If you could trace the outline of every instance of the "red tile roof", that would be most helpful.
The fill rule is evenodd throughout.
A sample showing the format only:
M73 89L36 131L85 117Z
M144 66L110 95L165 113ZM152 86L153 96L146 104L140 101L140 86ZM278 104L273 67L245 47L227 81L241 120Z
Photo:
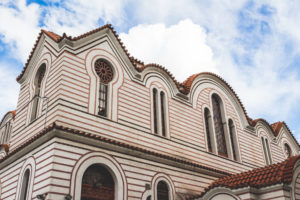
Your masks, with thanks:
M205 190L201 195L196 195L188 199L191 200L196 199L205 195L209 191L214 188L221 187L225 187L231 189L237 189L246 187L261 188L273 185L280 184L290 184L292 181L294 171L294 167L297 161L300 159L300 155L299 155L288 158L283 162L260 168L255 169L245 172L231 175L226 177L220 178L215 181L209 186Z
M285 122L277 122L272 124L271 125L271 126L274 131L275 136L278 136L279 133L284 123Z
M259 168L249 171L241 173L228 176L217 180L210 185L208 189L211 189L215 187L227 187L231 189L243 188L249 186L253 187L258 188L269 186L282 183L287 183L287 184L291 183L293 175L293 169L296 161L300 159L300 154L289 158L282 162L261 168Z
M252 120L248 115L244 106L238 96L229 84L223 79L217 75L209 72L206 72L195 74L189 77L182 83L178 82L172 74L167 69L160 65L154 63L145 65L143 62L131 56L121 40L120 40L119 36L110 23L108 24L78 36L73 38L71 36L67 36L64 32L63 36L61 36L52 32L44 30L41 31L31 52L29 57L21 73L17 78L17 81L21 79L25 72L32 57L36 47L43 33L50 37L53 40L58 43L65 38L69 40L74 41L79 40L88 36L95 33L105 29L110 29L133 65L138 72L141 72L147 68L152 67L160 69L167 73L173 81L177 87L180 92L187 95L189 93L194 80L199 76L204 74L209 75L216 77L220 80L230 89L237 99L243 110L245 114L249 124L254 127L257 122ZM258 119L265 121L270 127L270 124L263 119ZM297 140L294 138L299 147L300 146ZM274 135L276 135L277 131L274 131Z
M14 111L10 111L5 114L2 119L0 123L1 124L6 116L9 114L12 114L12 119L14 120L16 114L16 110L12 110Z
M60 36L55 33L45 30L42 29L42 33L43 32L56 42L60 41L61 40L61 36Z

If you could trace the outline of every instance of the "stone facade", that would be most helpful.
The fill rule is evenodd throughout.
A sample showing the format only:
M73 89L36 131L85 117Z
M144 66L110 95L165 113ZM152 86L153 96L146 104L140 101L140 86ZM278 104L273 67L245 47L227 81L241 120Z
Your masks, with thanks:
M42 30L25 66L17 80L20 84L20 92L16 110L5 115L1 123L1 158L0 167L1 199L50 199L54 200L73 199L128 199L135 200L192 199L266 199L276 191L288 199L299 199L300 169L295 161L295 168L290 172L294 178L291 183L265 187L256 190L248 187L233 189L220 185L209 190L210 186L218 180L231 175L282 162L289 157L297 157L299 145L284 122L270 124L262 119L253 120L249 118L241 102L233 90L222 78L210 73L200 73L192 76L182 83L177 82L165 68L155 64L146 65L142 62L131 57L110 25L107 25L75 38Z

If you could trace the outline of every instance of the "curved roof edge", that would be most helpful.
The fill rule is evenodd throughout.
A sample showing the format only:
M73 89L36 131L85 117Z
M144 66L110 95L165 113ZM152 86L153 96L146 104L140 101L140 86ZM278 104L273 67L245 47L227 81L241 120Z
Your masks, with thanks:
M251 124L254 128L258 122L261 122L267 125L267 127L271 130L273 135L276 137L279 135L280 131L283 127L284 126L285 126L295 141L299 148L300 146L300 145L296 138L294 136L291 131L287 125L284 121L274 122L276 123L271 124L264 119L262 118L257 118L259 119L252 120L252 124Z
M267 166L236 174L231 175L218 179L209 185L201 195L191 198L192 199L202 197L208 192L212 189L219 187L227 188L232 189L238 189L250 186L254 188L261 188L278 184L290 184L293 178L294 168L297 161L300 160L300 155L299 155L288 158L283 162Z
M181 83L177 81L171 72L161 65L153 63L147 64L146 65L141 61L131 56L111 24L107 24L102 26L91 31L85 33L76 37L67 36L64 32L62 36L55 33L48 31L42 29L38 36L37 40L22 71L16 80L19 81L23 77L35 50L42 35L44 34L51 38L54 42L58 43L65 39L72 41L76 41L98 32L105 29L110 29L113 34L117 40L132 64L138 72L142 72L149 67L155 67L160 69L166 72L174 82L177 88L182 94L187 95L190 93L191 86L196 78L201 75L210 75L215 77L224 83L231 91L237 99L242 108L248 122L250 126L254 127L258 121L264 121L271 129L275 137L277 136L282 126L279 128L273 124L271 126L265 119L260 119L252 120L248 115L246 110L239 97L233 89L224 79L217 75L213 73L209 72L203 72L191 75L185 81ZM288 126L286 126L295 140L299 147L300 147L298 142L293 135Z
M9 111L2 117L0 125L1 124L2 124L4 119L5 119L7 115L12 114L12 119L14 120L16 114L16 110L12 110L14 111Z

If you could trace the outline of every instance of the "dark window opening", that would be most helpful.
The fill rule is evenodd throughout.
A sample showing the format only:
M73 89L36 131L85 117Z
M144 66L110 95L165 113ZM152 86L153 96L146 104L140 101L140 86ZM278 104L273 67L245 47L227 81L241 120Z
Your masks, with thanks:
M205 123L206 133L207 139L208 151L211 152L212 152L212 148L211 139L210 134L211 136L211 132L209 124L210 116L209 110L206 108L204 112L204 117Z
M153 91L153 107L154 123L154 133L157 134L158 132L158 120L157 113L158 115L157 110L157 89L154 88Z
M162 135L165 136L166 136L166 131L165 116L165 96L164 92L162 92L160 93L161 103L161 115L162 131Z
M35 78L34 83L35 88L34 95L32 103L33 103L32 109L31 120L32 121L37 118L38 109L40 101L41 93L41 85L45 75L46 70L46 66L44 63L38 70Z
M82 179L81 200L114 200L115 188L114 183L115 185L113 178L108 170L104 167L98 164L94 164L87 168L87 169L84 174Z
M235 144L234 139L236 135L235 136L236 132L235 134L235 128L232 120L229 120L229 129L231 142L233 157L234 160L237 160L236 151L237 147L236 149Z
M157 199L160 200L169 200L169 189L167 183L163 181L159 181L158 185L157 186Z
M228 157L226 143L224 128L223 123L221 107L220 102L220 98L216 95L212 95L213 116L214 121L215 129L217 144L218 154L222 156Z
M28 198L27 199L28 193L27 195L28 191L29 181L30 173L29 169L27 169L24 174L22 182L21 192L20 196L20 200L27 200Z
M269 164L272 164L271 155L271 154L268 141L266 137L265 142L266 140L267 153L268 151Z

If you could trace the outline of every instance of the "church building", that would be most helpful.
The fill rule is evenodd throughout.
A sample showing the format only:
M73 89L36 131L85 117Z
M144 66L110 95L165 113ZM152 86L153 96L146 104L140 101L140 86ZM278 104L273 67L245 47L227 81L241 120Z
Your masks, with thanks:
M189 76L183 83L178 82L167 69L157 64L146 64L130 55L111 25L106 25L77 37L63 36L42 29L22 71L17 78L20 88L16 109L3 116L0 127L0 200L9 200L166 200L236 200L269 199L300 200L300 147L285 122L277 122L270 124L264 119L251 119L237 95L226 81L213 73L203 72Z

